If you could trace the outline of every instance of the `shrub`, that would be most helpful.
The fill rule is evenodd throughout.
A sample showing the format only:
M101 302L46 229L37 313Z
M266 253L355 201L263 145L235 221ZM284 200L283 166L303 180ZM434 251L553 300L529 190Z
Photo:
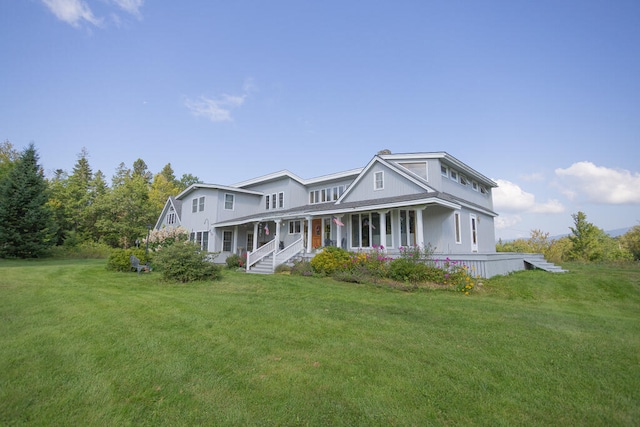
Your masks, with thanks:
M292 267L290 265L286 264L278 264L275 269L275 273L289 273L292 271Z
M379 246L374 246L372 250L366 252L362 251L356 253L352 253L350 257L349 269L361 276L367 276L373 278L377 278L386 277L388 273L388 265L391 258L387 257L383 251L385 247Z
M339 271L347 269L350 263L350 256L348 252L341 248L331 246L326 247L310 261L313 272L324 275L330 275L337 271Z
M183 242L188 240L189 236L189 230L181 226L177 227L165 227L159 230L154 229L150 233L148 239L150 249L156 251L165 247L170 246L177 242ZM143 240L142 244L146 246L147 239L146 236Z
M291 269L291 274L294 275L309 276L313 275L313 269L310 262L306 261L297 261L299 262L294 262L294 264L292 268Z
M436 267L421 262L417 262L408 258L398 258L391 261L389 265L389 278L397 281L415 284L427 282L438 283L443 283L444 279L444 272Z
M472 269L462 263L455 261L451 261L448 257L443 261L437 261L436 263L443 272L444 274L444 280L440 282L451 287L456 291L461 292L467 295L479 284L479 278L472 276Z
M196 245L190 242L185 242L181 244L174 244L163 248L163 250L157 252L156 259L157 265L162 275L165 280L174 281L185 283L196 281L215 280L219 280L221 276L222 265L215 265L212 261L212 254L203 251Z
M236 254L232 254L226 258L226 262L227 268L232 269L244 268L246 265L246 256L241 256Z
M149 257L145 256L145 251L142 249L132 248L130 249L112 249L107 262L107 269L122 272L128 272L132 270L130 259L130 255L135 255L140 261L143 264L150 261Z

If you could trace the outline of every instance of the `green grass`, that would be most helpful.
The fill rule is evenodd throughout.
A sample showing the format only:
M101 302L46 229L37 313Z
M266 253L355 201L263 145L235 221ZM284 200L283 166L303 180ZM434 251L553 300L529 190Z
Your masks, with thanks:
M469 296L439 289L408 293L379 286L346 284L325 279L280 275L262 276L225 272L222 282L175 285L161 282L159 273L140 275L108 272L102 260L62 260L54 261L0 261L0 425L160 426L165 425L403 425L640 425L640 268L569 265L571 272L561 275L532 270L486 281L480 290Z

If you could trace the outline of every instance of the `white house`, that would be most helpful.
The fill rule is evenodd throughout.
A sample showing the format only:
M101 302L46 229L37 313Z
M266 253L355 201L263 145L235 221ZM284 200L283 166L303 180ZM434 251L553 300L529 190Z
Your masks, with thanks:
M215 262L222 262L232 253L247 253L248 270L272 271L274 267L295 257L312 256L320 247L332 245L355 251L382 246L392 257L401 247L430 245L438 256L463 260L477 269L480 275L487 277L525 268L522 256L511 259L509 255L495 253L494 219L497 215L493 209L492 190L497 183L445 152L419 153L375 155L365 167L310 179L304 179L286 170L231 185L195 184L168 200L156 224L156 229L181 225L191 231L191 239L210 252L220 252Z

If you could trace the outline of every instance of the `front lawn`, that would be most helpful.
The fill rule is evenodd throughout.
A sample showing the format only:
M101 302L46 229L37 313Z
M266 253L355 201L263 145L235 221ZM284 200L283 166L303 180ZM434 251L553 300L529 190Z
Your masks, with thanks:
M221 282L181 285L162 283L158 273L138 275L105 271L105 260L63 261L0 261L0 425L151 425L366 425L640 425L640 267L567 266L572 272L562 275L529 270L487 281L470 295L435 289L405 292L382 286L351 284L326 279L283 275L261 276L225 271Z

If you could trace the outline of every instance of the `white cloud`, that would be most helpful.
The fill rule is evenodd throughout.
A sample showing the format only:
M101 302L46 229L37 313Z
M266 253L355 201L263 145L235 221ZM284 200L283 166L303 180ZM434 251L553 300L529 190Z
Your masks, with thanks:
M213 122L220 122L233 121L231 114L231 110L242 106L250 93L256 90L254 83L251 79L247 79L243 86L243 94L239 95L232 95L224 94L215 99L209 98L202 96L197 99L185 99L184 104L191 112L193 115L205 117Z
M111 2L126 12L139 18L141 18L140 10L144 3L144 0L111 0Z
M95 17L87 3L82 0L41 0L57 18L75 27L79 27L81 22L85 21L96 26L101 26L101 20Z
M509 229L516 225L522 221L522 217L518 215L509 215L505 216L499 216L494 219L495 228L499 230L505 229Z
M640 203L640 173L633 173L627 170L621 170L598 166L590 162L583 162L575 163L566 169L559 168L554 171L560 180L559 185L562 192L572 200L579 199L585 199L591 202L610 204L635 204Z
M494 207L496 211L517 212L546 213L563 213L565 209L561 202L555 199L550 199L543 203L537 202L534 195L525 191L518 185L509 181L497 179L498 187L493 190Z
M103 19L95 16L88 2L84 0L41 0L46 7L59 19L77 28L83 23L91 24L100 27L103 23ZM140 19L141 15L140 10L145 0L111 0L109 4L113 5L130 14L135 16ZM120 19L116 14L111 13L112 19L118 24Z

